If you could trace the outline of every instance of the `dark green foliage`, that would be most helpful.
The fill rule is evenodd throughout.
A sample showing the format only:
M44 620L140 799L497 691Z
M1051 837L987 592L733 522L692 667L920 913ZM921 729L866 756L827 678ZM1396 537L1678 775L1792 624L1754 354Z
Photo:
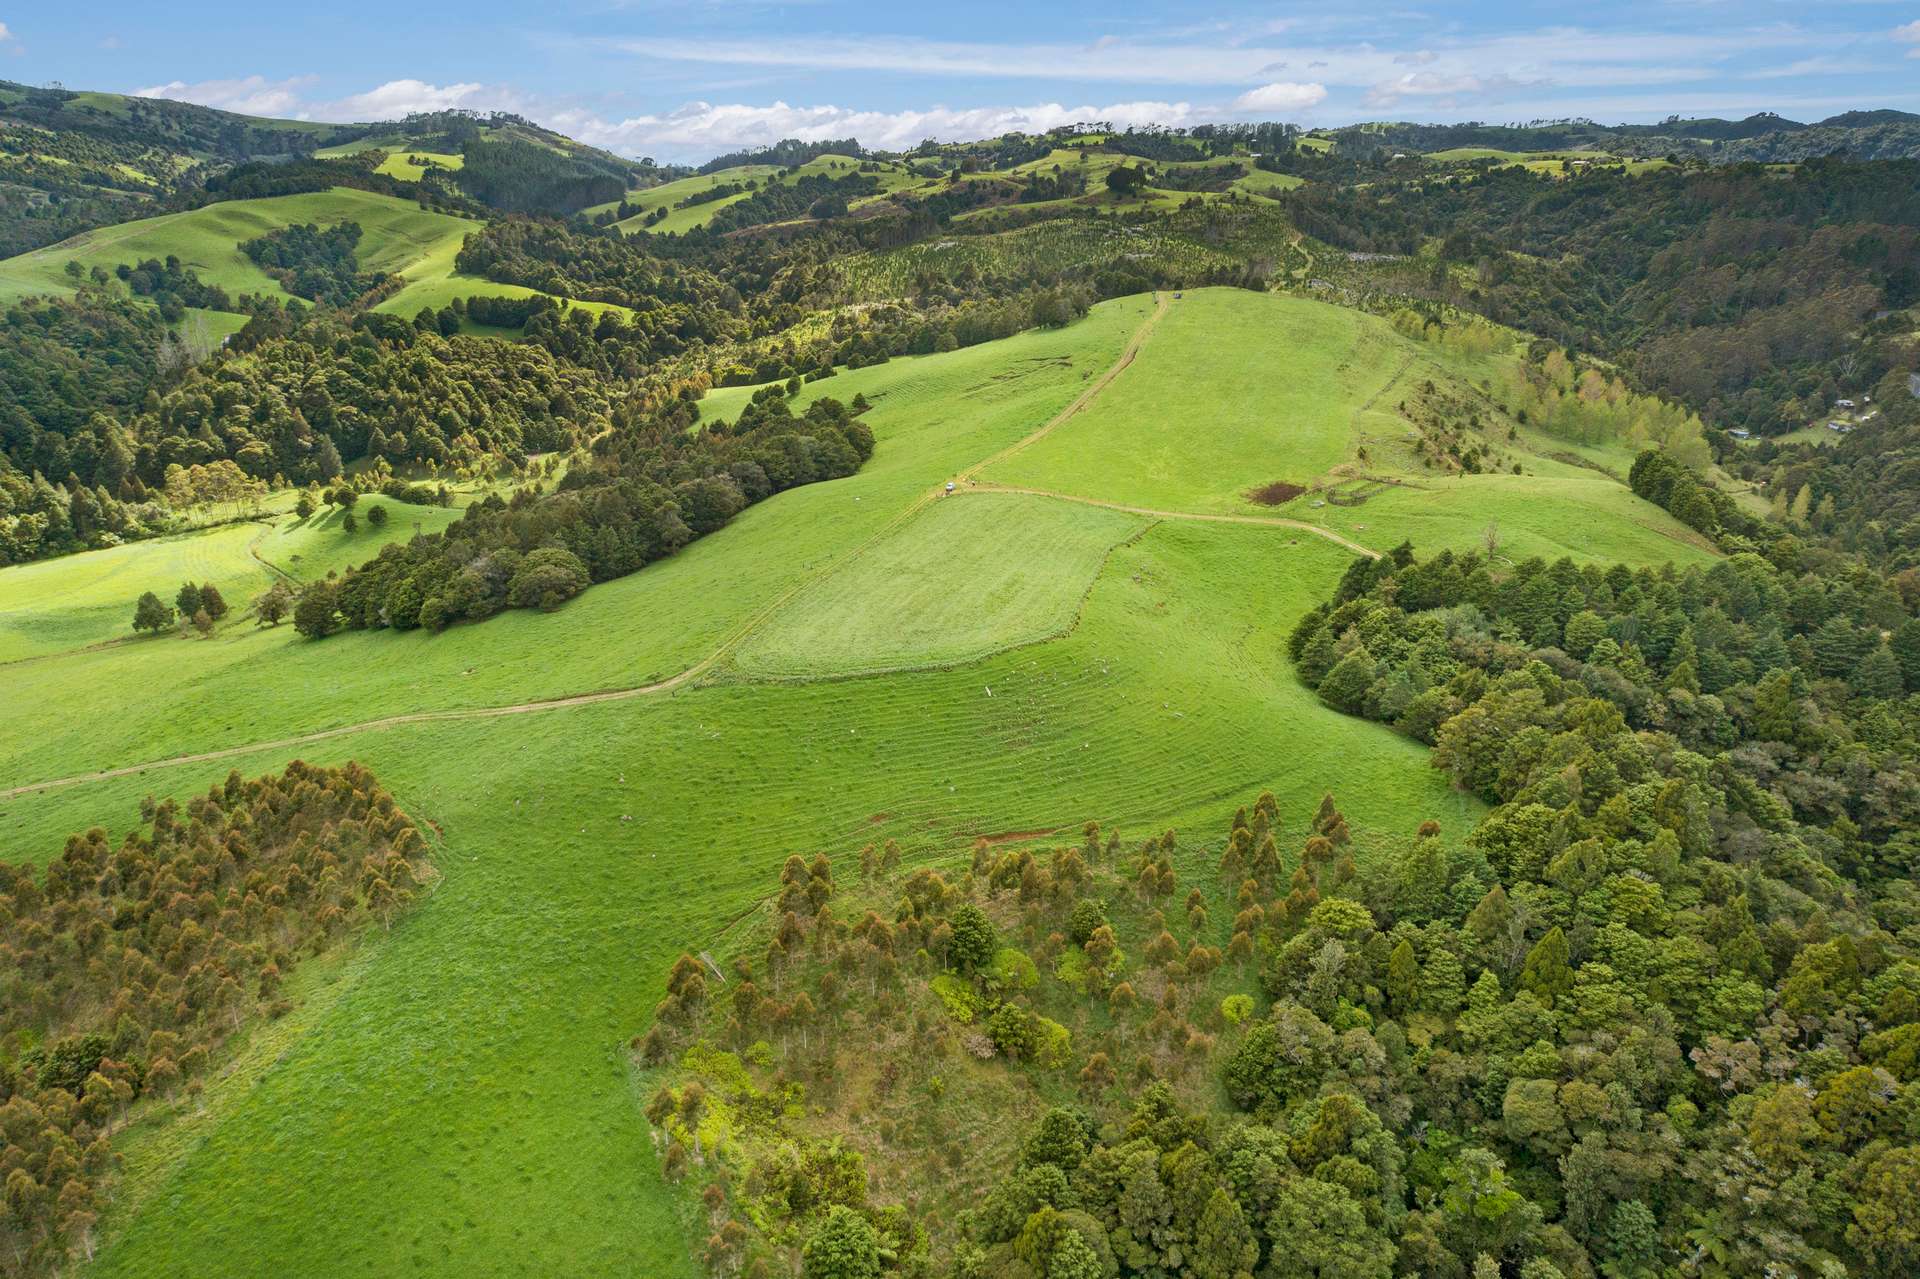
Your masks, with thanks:
M878 179L858 171L836 176L822 173L806 174L781 183L769 183L747 197L718 211L697 235L710 236L800 217L822 218L844 214L848 201L878 192Z
M363 233L359 224L348 220L324 229L312 224L282 227L239 245L243 252L291 293L306 299L335 306L346 306L384 281L384 273L361 274L358 270L356 250Z
M1487 170L1460 181L1433 182L1428 166L1415 164L1398 180L1375 174L1365 185L1313 182L1284 197L1303 229L1344 249L1401 254L1436 239L1445 257L1477 268L1477 285L1468 290L1445 273L1408 284L1517 327L1622 362L1644 388L1671 396L1702 413L1711 425L1775 434L1800 426L1833 400L1877 383L1894 353L1885 343L1859 340L1876 311L1920 301L1920 160L1858 164L1835 159L1809 162L1783 176L1752 164L1704 174L1670 169L1631 177L1613 168L1558 179L1515 168Z
M954 911L949 922L954 934L948 953L954 964L964 972L973 972L985 966L992 958L998 946L998 938L992 922L978 907L968 903Z
M174 619L174 609L166 604L154 593L150 591L143 594L137 602L133 620L133 628L137 631L147 631L157 633L169 627Z
M796 139L785 139L770 145L721 154L699 166L697 173L710 173L725 169L750 165L777 165L794 168L820 155L830 154L861 158L866 153L855 138L829 139L809 142Z
M644 422L600 439L593 459L572 469L554 493L523 490L509 503L494 496L474 505L446 532L387 545L376 558L336 581L315 582L304 589L294 622L303 634L319 637L341 627L439 630L459 620L479 620L507 607L555 608L589 584L629 574L722 527L749 504L788 488L852 474L872 454L872 433L835 400L819 399L797 418L776 393L756 400L733 425L717 424L690 433L691 406L679 399Z
M568 153L516 137L495 141L476 138L465 145L463 166L452 175L459 189L482 203L507 212L567 215L586 207L619 199L627 189L624 168L610 156L602 160L590 154Z
M115 494L132 470L131 458L110 420L136 407L158 373L157 359L166 331L155 311L102 288L86 288L73 298L28 298L7 308L0 329L0 453L17 470L63 480L71 472L87 485L101 484Z

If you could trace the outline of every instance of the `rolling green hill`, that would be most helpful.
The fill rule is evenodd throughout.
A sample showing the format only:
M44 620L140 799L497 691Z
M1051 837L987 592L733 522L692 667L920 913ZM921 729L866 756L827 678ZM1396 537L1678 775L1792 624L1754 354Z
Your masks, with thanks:
M292 296L239 249L241 243L286 226L354 221L364 229L357 258L362 270L402 274L408 284L379 303L376 310L410 317L423 307L441 308L457 296L527 297L536 290L455 274L454 261L462 241L480 225L466 218L421 209L408 201L349 188L335 188L326 192L223 202L92 231L65 242L0 262L0 303L32 294L70 292L73 286L65 265L74 260L87 270L175 256L205 283L220 286L233 295L252 292L279 298ZM589 310L609 309L610 304L580 303Z
M1356 417L1407 342L1383 324L1315 303L1200 290L1181 299L1119 298L1071 327L845 373L804 393L868 396L878 451L857 476L781 493L673 559L592 590L556 615L518 612L439 635L352 632L317 644L232 626L209 641L146 640L0 666L0 698L23 710L0 741L0 775L26 783L132 766L132 774L0 796L0 826L10 847L46 857L64 833L151 792L190 792L234 766L250 773L291 758L365 761L436 834L443 881L412 917L350 958L303 977L290 1014L251 1033L196 1107L138 1115L97 1274L248 1274L267 1268L445 1268L481 1275L563 1267L691 1275L676 1191L659 1179L623 1049L681 948L719 950L787 852L897 838L915 861L953 857L977 835L1051 831L1094 815L1127 831L1222 828L1224 815L1265 787L1293 814L1333 787L1363 841L1419 812L1463 831L1478 806L1443 785L1408 738L1325 709L1290 676L1281 641L1294 619L1338 582L1353 553L1307 525L1331 511L1217 519L1242 507L1213 455L1150 465L1159 431L1197 428L1192 386L1160 365L1205 358L1219 421L1271 471L1308 476L1352 452ZM26 613L61 579L88 599L181 571L232 573L250 535L215 530L190 541L129 546L103 576L86 559L53 561L9 597ZM1353 537L1383 549L1406 535L1470 536L1494 498L1463 481L1339 510ZM1162 514L1110 510L1095 500L993 493L965 482L1051 461L1059 440L1072 440L1080 491L1139 499ZM1632 528L1615 545L1655 559L1700 554L1618 483L1595 478L1617 495L1591 509ZM1564 538L1565 512L1515 492L1500 508L1510 537ZM1315 387L1330 403L1306 426L1263 444L1261 429L1288 387ZM94 632L53 615L39 642L79 644ZM1207 866L1216 854L1205 837L1182 846L1182 865ZM713 393L702 412L730 416L748 391ZM1336 375L1361 341L1373 371ZM529 700L596 694L541 710Z

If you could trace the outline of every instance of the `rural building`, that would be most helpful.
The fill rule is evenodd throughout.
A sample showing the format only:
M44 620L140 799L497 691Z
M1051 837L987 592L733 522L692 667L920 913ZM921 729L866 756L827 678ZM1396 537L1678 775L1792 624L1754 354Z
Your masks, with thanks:
M1855 407L1855 400L1848 398L1843 398L1836 401L1836 406L1840 408L1851 409Z
M1848 424L1836 421L1830 421L1826 424L1828 430L1842 434L1849 433L1853 428Z
M1728 431L1729 435L1734 438L1744 440L1750 438L1751 432L1745 429L1735 428Z

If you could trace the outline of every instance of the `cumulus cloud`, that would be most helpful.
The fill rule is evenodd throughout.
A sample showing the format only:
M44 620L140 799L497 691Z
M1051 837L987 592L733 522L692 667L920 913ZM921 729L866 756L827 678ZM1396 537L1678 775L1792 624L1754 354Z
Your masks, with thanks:
M853 136L866 145L882 149L908 149L927 138L957 140L996 136L1011 131L1034 133L1078 122L1105 121L1119 127L1151 124L1178 125L1194 123L1215 114L1185 102L1139 101L1070 107L1060 103L954 109L943 107L892 112L867 111L832 105L794 106L780 100L768 105L720 104L696 101L666 113L637 115L611 122L585 112L549 113L545 122L588 143L629 154L651 153L672 156L705 155L792 138L815 140Z
M274 81L257 74L238 78L209 80L190 83L177 80L135 89L132 96L176 100L240 113L306 119L309 115L301 92L313 83L316 76L298 76Z
M342 122L370 122L403 118L408 114L457 108L527 112L532 104L526 96L508 87L471 82L438 85L410 77L388 81L366 91L333 100L308 96L318 77L309 75L276 80L253 74L245 77L189 83L177 80L132 90L134 96L171 99L248 114Z
M1233 108L1240 112L1284 112L1302 110L1315 106L1326 99L1327 91L1322 83L1273 82L1242 94L1233 101Z
M1920 20L1916 20L1896 28L1892 34L1895 41L1916 45L1905 55L1911 59L1920 59Z
M371 90L322 105L320 109L326 118L359 121L398 119L410 114L458 108L489 109L494 102L507 96L503 91L490 91L487 86L474 82L435 85L416 79L406 78L386 82Z

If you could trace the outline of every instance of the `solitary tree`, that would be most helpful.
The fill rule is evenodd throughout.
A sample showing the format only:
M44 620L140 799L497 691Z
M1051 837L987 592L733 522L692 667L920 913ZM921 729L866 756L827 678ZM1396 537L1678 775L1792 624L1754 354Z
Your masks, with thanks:
M267 591L255 599L253 606L258 625L274 626L284 619L293 606L294 596L286 582L278 581Z
M150 591L143 594L137 602L133 623L134 630L157 632L164 630L171 625L174 615L174 609L168 606Z

